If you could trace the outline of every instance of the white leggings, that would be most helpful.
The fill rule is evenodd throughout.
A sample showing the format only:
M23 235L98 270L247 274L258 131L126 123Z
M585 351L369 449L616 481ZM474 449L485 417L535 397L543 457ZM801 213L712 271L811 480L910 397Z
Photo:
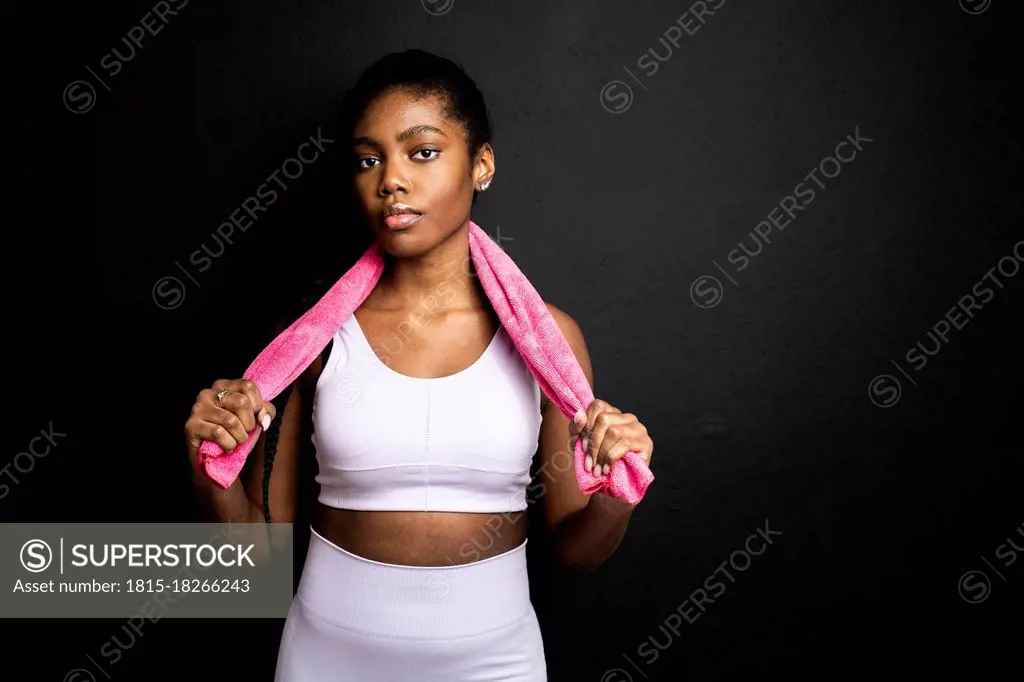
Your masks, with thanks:
M547 682L542 635L529 594L525 542L510 551L472 563L438 567L404 566L373 561L343 550L313 531L298 589L283 629L274 682L406 681L425 682Z

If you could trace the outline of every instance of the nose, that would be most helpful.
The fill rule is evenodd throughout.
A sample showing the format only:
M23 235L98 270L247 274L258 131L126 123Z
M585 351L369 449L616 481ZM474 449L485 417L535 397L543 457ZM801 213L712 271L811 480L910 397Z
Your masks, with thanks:
M401 163L392 161L390 162L384 162L382 171L380 184L378 190L378 194L382 197L401 192L407 194L411 189L411 183L405 168Z

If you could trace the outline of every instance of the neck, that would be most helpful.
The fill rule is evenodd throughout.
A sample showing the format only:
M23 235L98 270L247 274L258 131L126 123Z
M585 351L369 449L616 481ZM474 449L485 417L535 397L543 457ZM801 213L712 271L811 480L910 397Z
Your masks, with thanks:
M431 250L418 256L405 258L397 258L385 253L385 269L368 302L374 307L407 310L424 307L436 312L462 308L478 308L490 305L479 283L470 257L467 222Z

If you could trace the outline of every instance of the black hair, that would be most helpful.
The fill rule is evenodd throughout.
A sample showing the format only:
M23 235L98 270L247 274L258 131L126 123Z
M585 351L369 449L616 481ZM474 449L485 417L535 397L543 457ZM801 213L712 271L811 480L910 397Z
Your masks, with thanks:
M418 49L409 49L385 55L369 66L343 96L340 120L340 137L348 145L354 128L368 107L377 98L394 90L418 97L438 96L443 103L445 117L459 123L463 130L471 163L484 144L492 142L492 127L488 110L481 91L460 65L450 59ZM265 451L262 498L265 520L270 523L269 485L284 409L292 387L289 387L272 401L278 413L265 435ZM318 301L332 283L321 280L313 291L302 298L297 314L301 314ZM321 356L325 365L331 349L330 342ZM474 190L473 203L476 202L478 192ZM354 164L348 167L354 171Z

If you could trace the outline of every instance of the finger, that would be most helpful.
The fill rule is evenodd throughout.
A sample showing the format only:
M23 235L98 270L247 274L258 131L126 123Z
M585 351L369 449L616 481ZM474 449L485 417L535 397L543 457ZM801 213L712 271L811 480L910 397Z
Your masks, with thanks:
M588 454L591 458L595 475L600 475L604 472L597 467L608 463L602 454L602 445L610 428L635 421L633 417L623 415L617 411L606 411L599 414L593 422L593 426L589 442ZM614 435L616 439L621 436L621 427Z
M585 463L585 468L589 471L593 470L594 456L591 450L593 438L592 436L593 426L598 415L611 406L605 401L599 399L595 399L585 408L585 419L584 426L581 430L581 436L584 451L588 453Z
M581 408L575 415L573 419L569 421L569 433L570 439L575 439L587 423L587 411Z
M613 434L614 428L610 430L604 441L603 446L604 452L600 454L607 462L603 468L603 473L606 474L610 473L611 466L619 459L625 456L627 452L631 451L639 453L644 448L638 443L641 443L641 432L637 429L629 430L627 426L623 435L617 438Z
M587 409L587 427L584 432L585 446L587 453L587 459L584 466L588 465L587 470L599 476L602 472L597 467L605 462L598 462L598 453L604 434L610 424L607 420L623 413L603 400L594 400Z
M231 389L245 394L248 398L254 414L253 423L258 423L258 418L263 416L256 414L262 411L264 403L264 398L255 382L249 379L241 379L234 382L235 387ZM246 427L250 430L254 427Z
M638 440L638 447L634 450L638 456L642 458L649 467L652 459L654 444L646 428L643 424L639 424L639 425L643 432L643 436Z
M255 415L263 403L262 396L254 381L247 379L220 379L213 383L209 392L213 397L212 402L218 407L229 409L237 412L239 408L243 408L247 405L252 414L251 419L240 413L238 415L249 432L255 427L256 421ZM216 397L223 392L223 398L219 399ZM244 396L246 400L241 400L238 396ZM201 398L207 391L203 391L200 394Z
M568 428L567 449L571 452L575 451L577 442L580 440L581 434L586 424L586 412L582 407L568 424Z
M221 425L207 421L198 416L193 415L186 423L186 432L189 437L190 450L194 452L198 450L203 441L210 441L215 443L226 452L233 450L238 445L238 441Z
M603 429L595 447L594 460L594 474L599 475L607 475L610 471L612 461L609 457L609 451L622 439L629 436L630 432L628 427L629 421L622 420L622 415L612 415L605 423L610 424Z
M203 420L204 419L212 424L217 424L223 427L232 437L240 442L244 442L249 439L249 433L252 429L248 429L243 426L242 421L236 413L213 406L208 406L202 413Z
M223 390L234 390L233 380L223 379L219 379L214 382L211 386L212 392L215 394Z
M599 399L595 399L586 407L586 418L587 430L584 435L589 438L591 435L591 431L596 422L596 418L603 412L613 407L605 401Z
M205 403L216 404L216 392L218 391L211 388L205 388L198 393L195 400L195 403Z
M246 433L251 432L256 426L256 421L255 417L256 413L262 406L262 402L253 404L248 394L240 391L231 390L231 392L225 394L219 404L219 408L229 411L235 415Z
M599 416L604 413L617 414L621 414L621 410L602 400L594 400L586 410L587 436L591 438L593 429L596 427Z
M276 415L276 408L272 403L264 401L263 405L255 417L257 424L261 427L263 431L267 431Z

